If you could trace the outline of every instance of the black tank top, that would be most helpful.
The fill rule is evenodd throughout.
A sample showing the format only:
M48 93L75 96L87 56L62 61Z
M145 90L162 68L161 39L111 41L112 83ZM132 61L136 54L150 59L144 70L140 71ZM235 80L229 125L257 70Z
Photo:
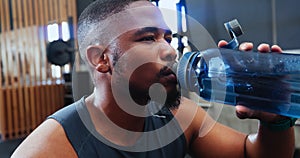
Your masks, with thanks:
M100 134L96 135L89 129L93 129L94 126L87 127L87 121L89 125L93 125L90 117L84 117L89 119L83 121L81 115L89 116L87 108L86 109L84 98L83 98L78 101L58 111L52 115L47 118L50 119L54 119L60 123L64 129L64 130L69 141L73 147L79 158L148 158L181 158L185 157L186 153L186 140L181 128L179 127L178 123L174 118L171 112L166 108L164 108L154 115L147 117L145 121L145 126L144 131L153 131L157 129L159 130L163 128L164 134L152 134L150 138L146 138L151 142L159 143L160 148L149 148L149 144L143 144L138 146L138 151L130 150L131 147L125 148L127 150L120 150L117 145L113 146L99 140ZM166 143L162 140L172 140ZM172 138L168 139L168 137L173 137L177 136L176 138ZM139 150L143 148L146 150ZM166 126L168 123L168 127Z

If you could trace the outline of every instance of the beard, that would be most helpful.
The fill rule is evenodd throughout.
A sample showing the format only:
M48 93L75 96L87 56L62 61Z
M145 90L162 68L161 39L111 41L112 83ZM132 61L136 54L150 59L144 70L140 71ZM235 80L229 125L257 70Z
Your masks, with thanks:
M133 86L131 84L129 88L130 94L131 96L134 101L140 105L146 105L151 101L153 101L165 106L170 109L175 109L179 107L181 98L181 93L179 89L180 88L177 88L167 93L165 101L163 101L160 99L155 99L158 97L151 98L149 94L149 90L139 90ZM158 89L157 94L158 95L166 92L160 91L160 93ZM178 87L180 86L175 86Z
M156 99L157 97L151 98L149 94L149 90L151 85L147 86L138 86L134 83L130 82L130 79L127 79L120 77L117 82L120 84L125 82L129 82L129 90L131 98L138 104L142 106L146 105L151 101L153 101L158 103L170 109L174 109L178 108L180 104L181 96L180 86L177 82L177 84L173 84L171 90L165 91L167 90L156 89L156 95L160 95L161 94L166 93L166 99L162 101L161 99ZM113 65L115 66L117 62L124 62L120 64L121 65L128 65L128 63L124 63L126 62L124 61L119 60L123 54L121 50L117 47L114 48L113 59ZM172 65L175 63L171 63L166 66L163 66L160 70L156 75L157 79L158 78L163 76L163 72L168 68L172 68ZM120 67L116 72L118 76L124 76L121 74L126 74L126 66L122 67ZM145 88L140 88L143 87Z
M170 93L168 93L166 101L164 105L168 108L171 109L175 109L179 107L181 99L181 92L179 86L180 88L179 83L176 87L176 90L175 90Z
M166 87L161 83L158 82L148 83L142 86L140 85L135 85L137 84L133 81L134 82L129 82L129 91L131 96L134 101L140 105L145 105L149 103L151 101L153 101L170 109L175 109L179 107L181 98L181 94L180 87L178 83L168 83L168 87ZM163 77L164 69L165 71L168 67L169 66L165 66L156 74L156 78Z

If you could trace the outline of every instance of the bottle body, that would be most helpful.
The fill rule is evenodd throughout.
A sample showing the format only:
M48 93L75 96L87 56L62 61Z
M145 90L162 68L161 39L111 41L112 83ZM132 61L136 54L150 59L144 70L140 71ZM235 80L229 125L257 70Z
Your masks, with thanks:
M296 55L277 53L242 52L236 50L222 49L209 49L202 52L186 53L181 59L178 66L177 76L181 86L187 90L195 92L201 97L206 100L216 102L234 105L240 104L253 109L270 112L286 116L300 118L300 55Z

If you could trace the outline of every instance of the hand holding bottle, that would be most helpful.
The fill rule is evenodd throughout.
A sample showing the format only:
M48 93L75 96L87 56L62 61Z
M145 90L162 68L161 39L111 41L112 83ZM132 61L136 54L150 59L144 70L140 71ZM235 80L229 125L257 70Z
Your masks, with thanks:
M271 123L274 122L278 122L278 120L286 119L285 118L285 116L278 115L273 113L265 112L257 110L253 110L242 105L236 105L236 113L239 118L242 119L250 118L251 119L257 119L262 120L262 121ZM270 47L268 44L262 43L257 48L258 51L262 53L275 52L282 53L282 49L277 45L274 45ZM251 51L253 48L253 43L249 42L247 42L240 44L239 49L239 50L244 51L247 53L246 51ZM221 47L225 45L227 45L228 42L221 40L220 42L219 40L218 46Z

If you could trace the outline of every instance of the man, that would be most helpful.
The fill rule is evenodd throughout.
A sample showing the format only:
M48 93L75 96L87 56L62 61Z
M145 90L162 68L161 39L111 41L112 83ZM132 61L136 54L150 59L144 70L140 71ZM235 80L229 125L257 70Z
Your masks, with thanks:
M140 0L101 0L95 2L88 7L79 18L78 37L81 56L86 63L88 67L95 86L94 92L90 95L54 114L37 128L17 149L12 157L184 157L187 152L194 157L292 157L295 142L293 126L276 132L264 125L260 125L257 134L248 136L213 121L202 108L186 98L180 96L180 92L175 74L170 69L176 58L176 52L169 44L172 38L171 33L164 22L158 9L148 1ZM253 118L258 119L270 125L275 125L279 122L284 122L290 119L278 115L251 110L243 106L236 106L238 118ZM263 44L257 48L261 52L281 51L280 47ZM240 46L240 50L251 50L254 46L250 43L244 43ZM228 44L224 41L219 41L219 47Z

